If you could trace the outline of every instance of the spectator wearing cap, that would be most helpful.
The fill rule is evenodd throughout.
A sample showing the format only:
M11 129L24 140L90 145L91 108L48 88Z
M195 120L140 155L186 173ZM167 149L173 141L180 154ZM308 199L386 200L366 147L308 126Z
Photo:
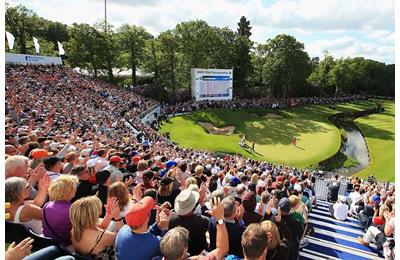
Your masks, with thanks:
M283 239L287 239L290 250L289 259L298 259L299 254L300 242L304 232L304 229L302 225L299 221L293 219L291 215L291 207L289 199L284 197L279 200L278 205L278 214L275 218L275 222L281 234L283 234ZM306 246L307 240L304 240L305 242L304 246Z
M243 220L246 225L247 226L253 223L259 223L262 219L262 215L258 214L255 210L256 206L257 205L255 192L251 191L247 191L243 196L242 198L242 202L244 209L244 211Z
M196 255L200 254L203 250L208 248L206 237L206 233L208 230L209 220L207 217L201 216L194 214L194 211L199 200L200 196L199 192L194 191L187 189L183 191L176 197L174 205L175 212L172 213L170 219L169 228L171 229L178 226L181 226L189 230L190 235L188 252L192 255Z
M70 174L74 176L77 176L79 180L78 183L76 192L75 196L71 200L72 203L80 198L92 195L92 189L94 185L88 181L89 177L90 177L89 170L85 165L78 165L73 167Z
M62 167L62 163L61 159L55 156L51 156L44 159L43 162L46 169L46 173L51 179L53 181L58 178L58 177L62 175L60 173L63 166Z
M187 259L188 250L189 242L189 236L190 232L186 228L182 227L175 227L167 232L161 241L161 250L164 260L183 260ZM216 242L216 248L210 252L205 255L207 256L192 255L193 258L208 259L223 259L228 252L228 250L230 247L228 241L229 241L228 234L225 222L222 219L224 214L224 210L220 204L218 205L214 205L213 210L211 214L218 224L216 226L216 233L218 238Z
M347 219L349 209L348 205L346 203L346 197L342 195L339 195L338 197L338 201L334 204L333 205L331 204L329 205L329 209L331 216L332 217L338 220L342 220L343 221Z
M223 199L221 203L222 203L224 210L224 219L228 233L229 241L229 250L228 254L236 255L242 258L243 256L243 250L241 244L241 239L242 235L246 228L244 223L242 219L244 210L242 206L237 202L236 202L234 197L228 196ZM210 249L215 249L217 246L217 242L218 238L217 233L217 226L218 224L214 218L211 218L209 226L210 242Z
M119 156L114 155L109 159L110 165L104 168L104 170L107 170L111 172L111 182L113 183L118 180L122 181L124 176L124 175L119 169L121 165L122 161L121 157Z
M147 195L137 203L134 204L130 207L125 216L126 223L118 233L116 240L116 259L122 260L131 259L134 255L134 259L143 260L153 259L153 257L161 255L160 244L161 237L167 232L169 220L168 215L169 214L167 210L162 210L157 217L157 222L155 223L149 228L148 224L149 222L151 210L155 207L155 200Z

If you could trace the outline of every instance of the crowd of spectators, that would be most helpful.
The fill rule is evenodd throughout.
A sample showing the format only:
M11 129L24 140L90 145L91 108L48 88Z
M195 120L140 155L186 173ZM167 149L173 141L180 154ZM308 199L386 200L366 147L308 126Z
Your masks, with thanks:
M181 102L176 104L165 104L163 107L163 112L167 115L173 115L179 113L183 113L192 112L198 110L208 109L212 108L235 109L263 108L266 109L280 109L302 105L315 104L313 105L322 104L334 105L340 103L364 101L367 97L363 95L353 95L351 96L325 97L306 97L278 99L269 97L248 99L236 99L224 101L208 101L210 100L196 102L192 101Z
M248 159L238 155L222 156L177 146L135 118L154 104L151 100L147 100L126 90L119 90L109 85L75 73L63 67L47 66L12 66L6 65L6 127L5 194L8 216L6 227L22 226L29 231L11 234L19 241L10 245L6 253L7 259L116 259L218 259L297 259L301 248L310 242L304 237L313 233L312 225L308 221L308 215L316 205L314 185L316 180L315 172ZM389 248L387 240L394 235L394 187L387 191L375 183L357 183L347 201L341 197L338 203L349 203L348 214L355 214L362 220L366 215L366 233L361 242L366 245L378 238L382 247ZM127 117L143 133L140 137L133 135L125 121ZM51 245L39 244L40 236L48 238ZM335 212L339 207L333 206L333 217L339 217ZM241 108L240 101L235 100L235 108ZM33 246L38 250L30 254Z

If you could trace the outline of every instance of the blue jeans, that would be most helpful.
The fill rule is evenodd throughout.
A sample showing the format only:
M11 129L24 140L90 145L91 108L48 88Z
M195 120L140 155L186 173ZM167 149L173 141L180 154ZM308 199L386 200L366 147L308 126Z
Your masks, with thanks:
M72 260L76 259L73 256L67 255L66 256L67 252L55 246L49 246L33 253L30 255L25 257L24 260L45 260L49 259L66 260Z

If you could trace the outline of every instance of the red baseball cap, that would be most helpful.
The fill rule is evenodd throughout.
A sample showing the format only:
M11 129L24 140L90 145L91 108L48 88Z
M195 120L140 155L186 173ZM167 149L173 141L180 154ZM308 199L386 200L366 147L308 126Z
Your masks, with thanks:
M48 150L42 149L34 149L30 152L30 156L34 159L42 159L47 157L48 156L53 155L53 153L51 152L46 151Z
M118 156L113 156L110 158L110 162L115 163L122 162L122 159Z
M138 163L141 159L141 157L139 156L134 156L131 161L133 164L138 164Z
M283 182L283 177L282 176L278 176L277 178L277 182Z
M143 198L143 199L136 203L132 205L128 211L125 216L126 224L127 224L131 227L138 227L142 226L149 217L150 211L154 208L155 204L155 200L151 197L147 196Z
M295 184L297 182L297 178L296 177L292 177L294 178L291 178L290 182L291 184Z

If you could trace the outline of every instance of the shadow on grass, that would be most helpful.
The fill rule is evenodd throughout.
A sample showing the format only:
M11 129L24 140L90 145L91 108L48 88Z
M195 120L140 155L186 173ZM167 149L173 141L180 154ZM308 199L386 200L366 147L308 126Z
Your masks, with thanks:
M357 126L360 128L363 135L368 138L374 138L384 140L391 140L391 141L395 140L395 135L393 132L375 127L370 125L358 122L357 121Z

